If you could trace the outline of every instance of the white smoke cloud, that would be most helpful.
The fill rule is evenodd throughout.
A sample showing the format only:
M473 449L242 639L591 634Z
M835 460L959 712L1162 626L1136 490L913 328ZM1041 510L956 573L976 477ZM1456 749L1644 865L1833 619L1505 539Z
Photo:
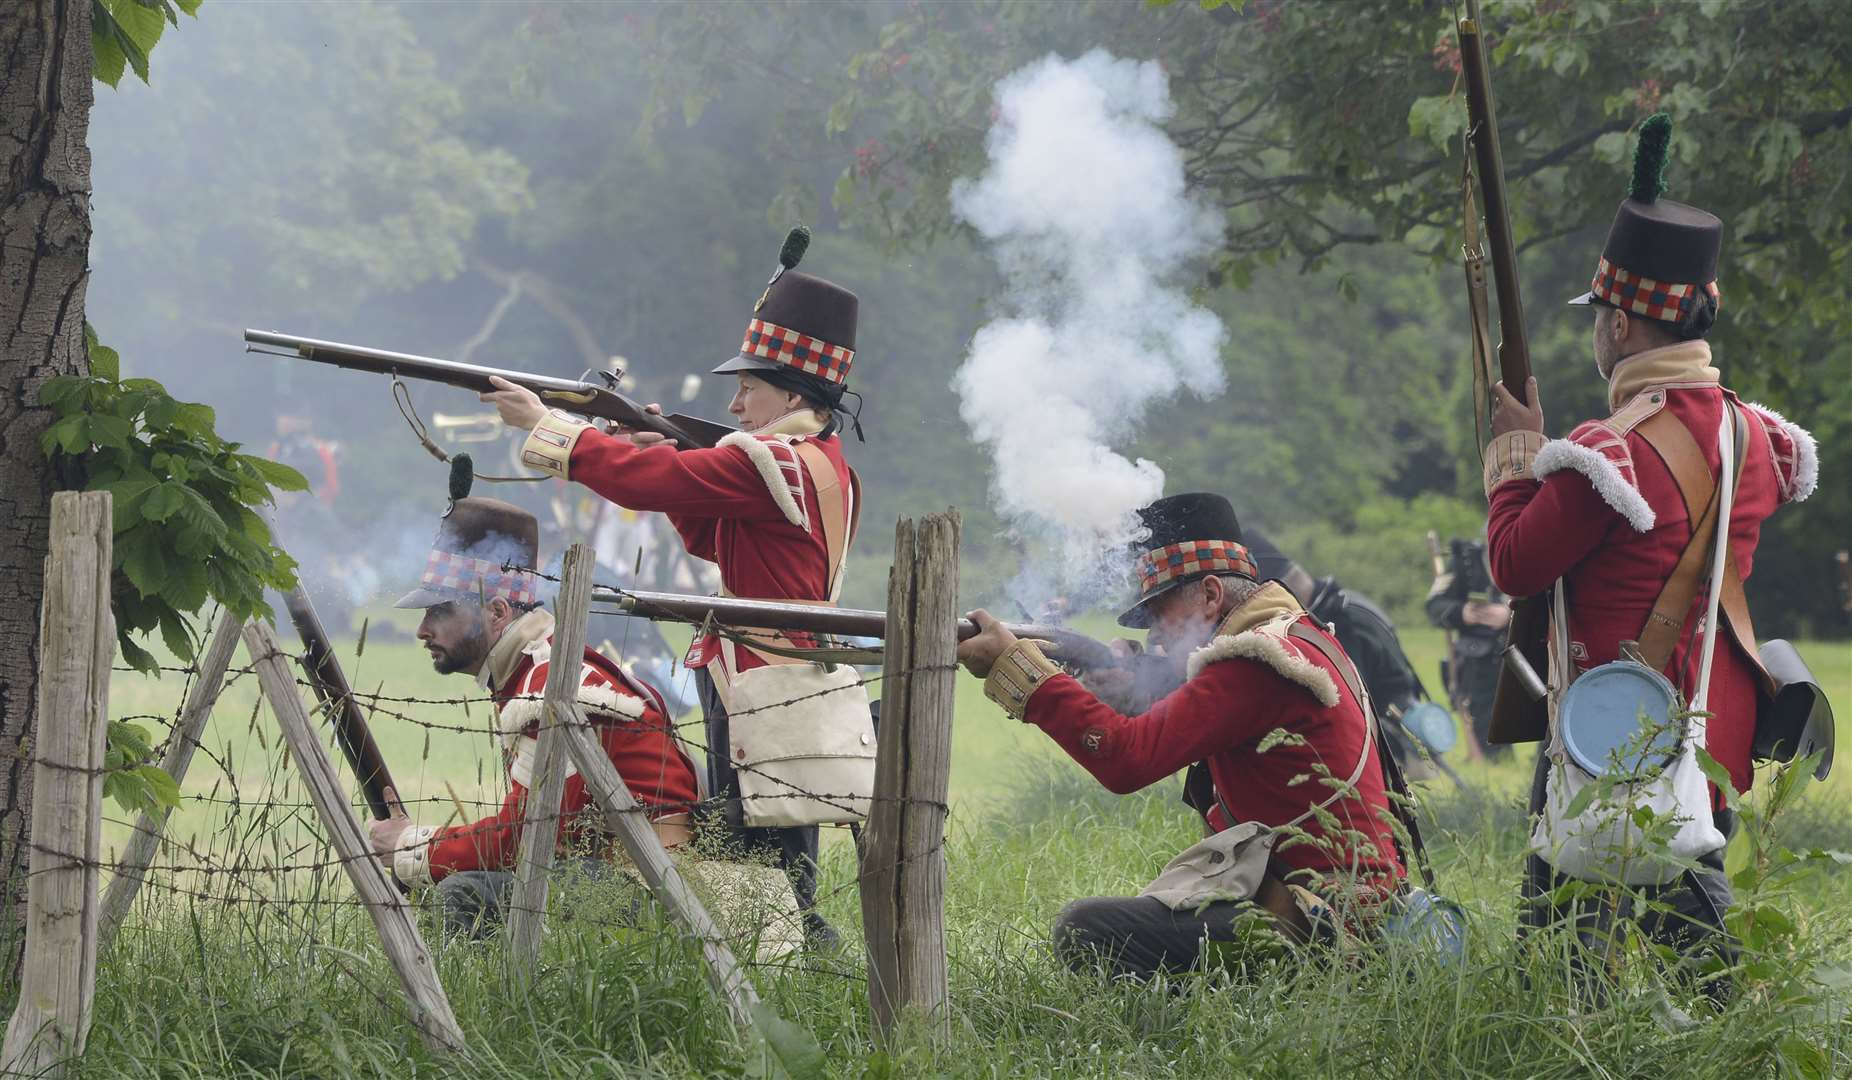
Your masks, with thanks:
M953 184L953 210L989 242L1007 281L999 317L977 331L955 380L963 417L977 439L993 448L996 505L1018 528L1058 544L1067 564L1085 573L1113 548L1134 538L1134 509L1164 494L1164 471L1151 460L1129 460L1112 447L1135 434L1150 407L1185 389L1206 397L1224 386L1220 355L1226 332L1216 315L1192 303L1179 284L1189 263L1215 249L1222 229L1220 214L1186 190L1181 153L1159 125L1173 113L1165 75L1156 63L1123 60L1097 49L1071 62L1053 55L1015 72L997 85L997 117L987 140L989 166L980 177Z

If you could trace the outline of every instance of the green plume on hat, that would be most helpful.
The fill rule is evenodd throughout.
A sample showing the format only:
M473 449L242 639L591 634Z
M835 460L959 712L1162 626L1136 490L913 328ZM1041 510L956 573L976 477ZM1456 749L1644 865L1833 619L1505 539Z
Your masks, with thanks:
M811 240L811 232L806 226L798 225L789 231L784 241L779 254L779 264L785 269L791 269L796 267L806 252Z
M449 496L452 502L459 501L469 496L474 477L472 457L467 453L456 453L450 460L450 472L448 482Z
M1669 114L1661 112L1648 117L1640 126L1638 143L1635 151L1629 197L1637 202L1652 203L1668 189L1663 175L1667 162L1672 125Z

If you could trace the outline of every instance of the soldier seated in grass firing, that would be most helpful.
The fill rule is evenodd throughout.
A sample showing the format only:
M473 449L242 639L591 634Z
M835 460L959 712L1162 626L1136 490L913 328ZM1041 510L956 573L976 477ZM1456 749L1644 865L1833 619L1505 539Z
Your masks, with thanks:
M1186 661L1186 682L1136 717L1122 714L1054 665L1033 640L1019 640L985 611L971 614L983 631L959 647L960 661L1011 716L1038 726L1111 791L1129 794L1202 761L1213 783L1199 809L1210 837L1179 856L1140 896L1082 898L1063 909L1054 926L1055 948L1068 964L1141 980L1191 970L1211 943L1243 941L1257 928L1300 942L1333 941L1340 933L1371 933L1379 912L1404 890L1406 870L1391 823L1386 759L1380 755L1366 693L1340 645L1279 582L1261 583L1229 501L1210 493L1163 498L1140 512L1151 534L1140 562L1140 598L1120 619L1123 626L1149 629L1150 644Z
M439 673L468 673L493 695L510 788L499 811L478 821L438 828L416 825L403 811L370 825L373 847L399 881L412 886L435 884L443 903L445 930L479 937L501 923L513 876L535 759L555 617L538 604L536 575L516 568L536 566L538 526L532 514L499 500L466 497L466 485L445 514L419 587L399 600L397 607L425 609L417 633ZM616 663L587 646L582 655L578 697L614 767L647 813L665 848L679 848L693 839L691 812L699 797L694 767L680 745L658 692L625 674ZM607 860L623 858L577 772L570 764L557 822L562 852L579 853L597 876Z

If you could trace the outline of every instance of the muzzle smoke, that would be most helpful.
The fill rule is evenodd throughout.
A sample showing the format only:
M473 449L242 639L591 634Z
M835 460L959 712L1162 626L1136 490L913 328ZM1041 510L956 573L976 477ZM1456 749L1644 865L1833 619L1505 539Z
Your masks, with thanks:
M1202 396L1221 391L1220 352L1226 332L1215 314L1191 302L1180 285L1189 262L1213 250L1221 236L1221 216L1185 189L1182 155L1159 125L1173 112L1166 77L1155 62L1123 61L1097 49L1073 61L1050 55L998 83L996 119L987 139L989 165L982 176L952 185L953 210L989 241L1007 282L998 317L977 331L955 382L965 422L993 452L995 505L1020 531L1056 545L1074 577L1097 577L1102 558L1136 538L1135 510L1164 493L1164 471L1152 460L1131 460L1113 448L1135 435L1150 408L1185 389Z

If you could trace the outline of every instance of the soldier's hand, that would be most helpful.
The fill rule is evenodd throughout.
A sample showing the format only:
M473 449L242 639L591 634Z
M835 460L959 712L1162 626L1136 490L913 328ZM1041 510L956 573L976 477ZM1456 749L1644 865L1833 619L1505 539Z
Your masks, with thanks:
M658 445L666 444L679 447L679 441L657 432L634 429L613 423L606 431L611 434L628 439L634 445L640 448L647 448ZM651 403L644 406L644 411L652 415L662 416L662 407L657 403Z
M1541 434L1544 430L1544 417L1535 377L1530 377L1526 385L1526 403L1519 403L1502 382L1494 383L1493 390L1495 401L1491 423L1494 438L1518 430L1532 431Z
M384 794L387 802L392 808L390 816L383 820L373 820L367 824L374 853L388 860L400 847L400 842L405 831L412 827L413 823L403 807L394 789L388 787Z
M517 430L528 431L533 429L546 414L547 410L536 393L498 376L490 376L491 383L497 389L478 395L481 401L495 406L504 424Z
M1506 604L1481 601L1468 601L1462 612L1462 619L1466 624L1494 629L1503 629L1509 621L1511 614L1510 607Z
M985 610L973 610L967 617L978 625L980 633L958 645L957 655L959 662L972 674L980 678L986 678L997 660L1019 639Z

